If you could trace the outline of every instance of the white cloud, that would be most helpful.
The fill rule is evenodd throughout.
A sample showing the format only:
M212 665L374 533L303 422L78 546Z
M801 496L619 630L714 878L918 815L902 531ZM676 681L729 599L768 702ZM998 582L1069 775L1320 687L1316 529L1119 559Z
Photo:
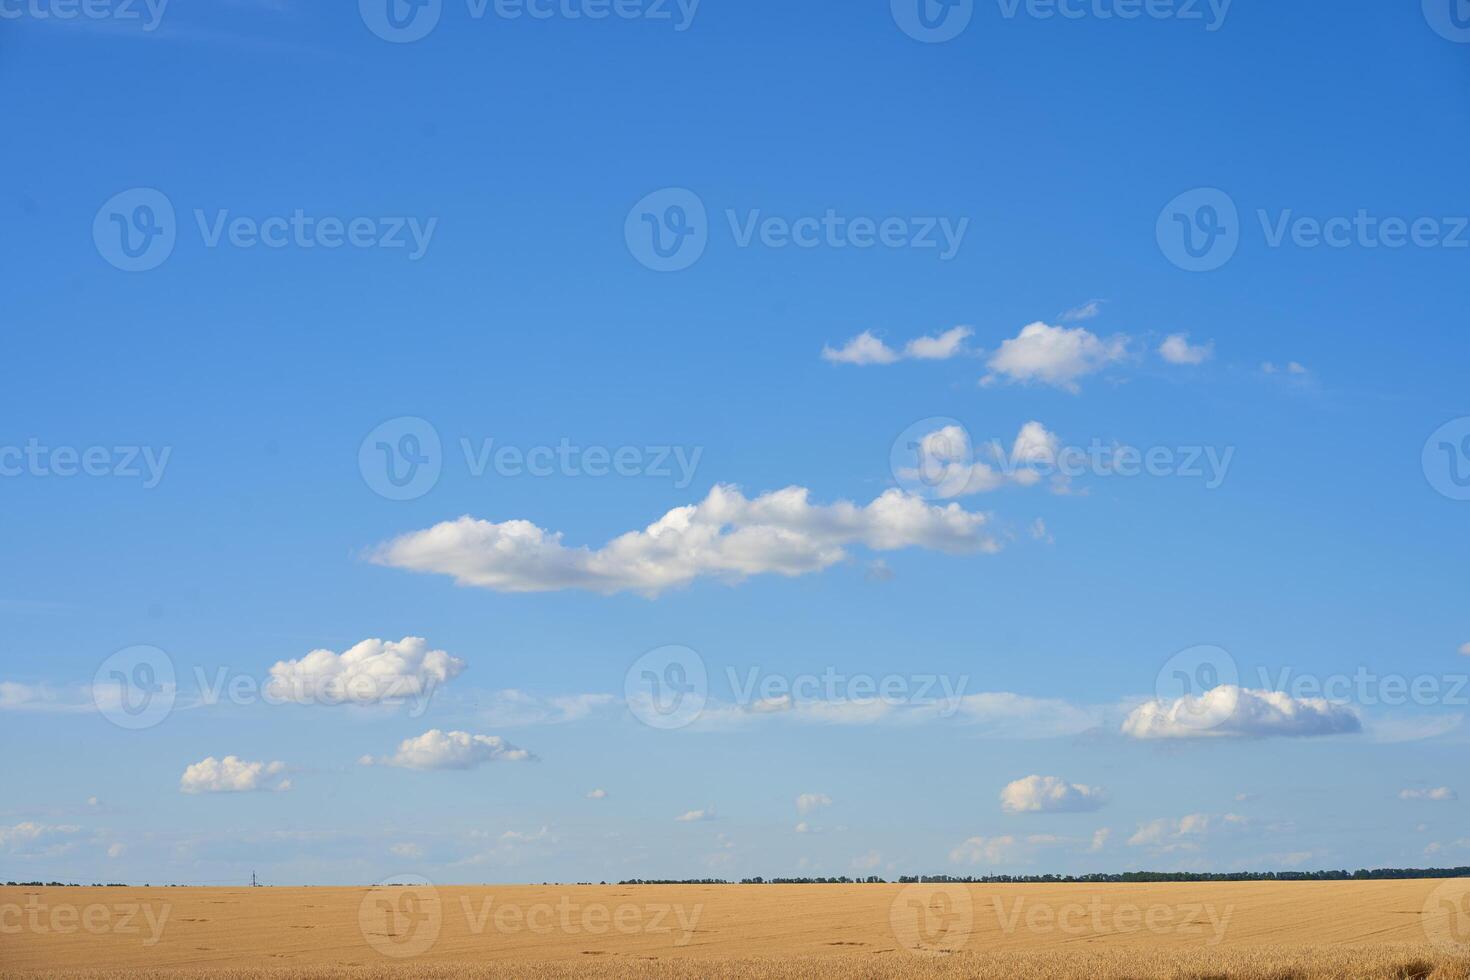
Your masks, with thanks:
M865 854L853 859L851 863L853 868L860 871L866 871L875 869L881 864L882 860L881 853L876 850L871 850Z
M1289 361L1283 368L1272 362L1267 361L1261 365L1262 372L1268 375L1274 375L1280 373L1299 376L1309 373L1307 368L1299 362Z
M108 847L106 853L108 858L113 859L121 857L126 852L126 845L119 842L113 842Z
M523 832L512 830L507 830L500 835L499 840L506 844L530 843L545 840L550 836L549 828L544 826L535 832Z
M934 360L942 360L951 358L963 352L965 341L974 333L969 327L958 326L937 335L917 338L909 342L905 347L904 356L911 359Z
M1016 837L1009 835L993 837L972 836L951 850L949 857L950 861L957 864L1001 864L1014 862L1018 856L1017 849L1018 843Z
M484 718L487 723L498 726L518 726L542 724L558 724L583 720L593 715L599 709L613 704L616 700L612 695L589 693L543 697L512 689L505 689L488 695Z
M498 736L472 734L462 731L445 731L432 729L419 736L402 740L395 755L377 758L365 756L359 761L364 764L373 764L422 770L468 770L493 761L523 761L535 758L529 752L513 745Z
M850 340L840 348L824 346L821 357L829 362L859 365L890 364L899 360L899 354L869 331L864 331Z
M852 338L840 348L824 346L821 357L830 362L864 366L892 364L900 360L945 360L965 352L965 342L974 332L968 327L958 326L938 334L916 338L908 342L900 353L869 331L865 331Z
M686 811L675 818L676 822L698 822L712 820L715 816L715 811L713 807L703 809L698 809Z
M1244 817L1234 814L1226 814L1222 817L1201 813L1193 813L1178 819L1161 818L1138 825L1138 830L1127 840L1128 846L1153 848L1162 852L1185 850L1197 850L1202 840L1208 835L1224 829L1243 829L1247 822Z
M1159 347L1158 352L1165 361L1177 365L1198 365L1209 359L1213 354L1213 344L1191 345L1188 341L1188 334L1177 333L1167 336Z
M81 833L81 827L74 825L46 825L27 821L8 826L0 825L0 852L16 857L43 857L58 856L74 849L76 836Z
M389 852L398 857L406 859L418 859L423 857L423 851L422 847L415 843L407 842L402 843L395 843L389 847Z
M586 798L592 800L601 800L607 798L608 794L603 788L595 788L586 794Z
M274 697L302 704L378 703L385 700L419 696L456 677L463 671L466 663L442 650L431 650L423 637L406 637L399 641L364 640L340 654L326 649L314 650L299 660L279 661L270 668L266 691Z
M826 793L802 793L796 799L796 807L799 813L808 814L820 808L832 805L833 801Z
M1081 306L1068 310L1060 315L1059 319L1064 322L1077 322L1091 319L1100 314L1102 300L1091 300Z
M1458 800L1458 794L1452 789L1446 786L1441 786L1436 788L1424 789L1404 789L1399 794L1399 798L1403 800L1416 800L1441 802Z
M285 791L291 788L290 780L285 777L286 767L283 762L246 761L232 754L220 759L211 756L188 766L180 779L180 791L187 794L259 791Z
M1124 733L1135 738L1293 737L1356 733L1362 730L1361 720L1351 707L1316 698L1294 698L1283 692L1247 689L1223 684L1198 696L1187 695L1171 701L1154 700L1138 706L1126 718L1122 727Z
M858 543L877 552L919 547L959 554L998 551L999 543L986 532L987 517L952 504L936 506L894 488L863 507L844 500L830 505L812 505L807 488L791 487L749 499L733 486L716 486L700 504L676 508L642 531L627 532L598 550L564 547L560 533L547 531L522 519L495 523L466 516L398 537L378 547L369 558L380 565L453 576L458 583L507 592L536 592L581 589L607 594L631 590L651 597L707 576L735 582L759 573L796 576L821 570L847 558L846 546Z
M1101 851L1106 845L1112 833L1111 828L1102 828L1094 832L1089 848L1090 851L1095 852Z
M1011 813L1054 812L1084 812L1098 809L1106 800L1101 788L1078 784L1072 784L1053 776L1032 775L1009 783L1000 794L1002 809Z
M1074 393L1079 390L1077 380L1124 358L1127 351L1126 337L1117 336L1103 340L1083 327L1069 328L1049 325L1038 321L1025 326L1017 337L1004 341L988 362L991 373L982 380L988 385L1002 379L1022 383L1037 382L1054 386Z
M1078 707L1062 700L1038 698L1009 692L984 692L960 696L956 717L964 722L983 727L987 734L1022 739L1059 737L1080 734L1103 725L1105 712L1100 708Z
M920 437L915 452L915 466L898 468L894 475L905 484L925 486L941 497L948 498L992 491L1009 485L1032 486L1042 480L1036 466L1053 466L1061 446L1060 439L1037 420L1023 423L1008 452L999 439L977 448L964 428L956 425L944 426Z

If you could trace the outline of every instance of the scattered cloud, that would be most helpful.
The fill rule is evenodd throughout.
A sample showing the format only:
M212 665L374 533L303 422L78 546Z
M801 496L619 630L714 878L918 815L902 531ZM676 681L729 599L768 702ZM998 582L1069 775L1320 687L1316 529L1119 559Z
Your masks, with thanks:
M1297 737L1357 733L1362 731L1361 720L1353 708L1318 698L1294 698L1283 692L1247 689L1223 684L1198 696L1187 695L1174 700L1154 700L1138 706L1125 719L1122 729L1125 734L1138 739L1251 737Z
M1127 339L1121 335L1103 339L1082 327L1070 328L1050 325L1039 321L1025 326L1015 338L1005 340L988 361L990 372L981 382L988 385L1004 380L1014 383L1043 383L1074 393L1080 390L1078 380L1124 358L1127 353Z
M833 801L826 793L802 793L796 799L796 810L802 814L808 814L820 808L832 805Z
M1000 797L1003 811L1014 813L1065 812L1083 812L1097 810L1106 800L1101 788L1067 782L1055 776L1032 775L1009 783L1001 792Z
M679 815L675 818L676 822L700 822L714 819L715 815L715 811L713 807L712 808L689 810Z
M83 832L81 827L69 824L49 825L27 821L8 826L0 825L0 852L13 857L52 857L67 853L75 848L77 836Z
M857 543L878 552L917 547L957 554L998 551L1000 545L987 531L987 515L962 510L957 504L933 505L894 488L863 507L844 500L830 505L811 504L807 488L791 487L749 499L733 486L716 486L700 504L676 508L645 529L624 534L599 549L565 547L560 536L521 519L495 523L466 516L392 539L372 552L369 559L378 564L415 571L452 575L458 583L505 592L538 592L579 589L608 594L631 590L651 597L706 576L736 582L753 575L774 574L792 577L819 571L848 558L846 547Z
M823 359L830 362L864 366L893 364L901 360L945 360L965 352L965 342L974 332L968 327L958 326L939 334L910 340L901 351L893 349L870 331L865 331L852 338L839 348L824 346L821 355Z
M914 466L897 468L895 475L904 484L922 485L947 498L992 491L1007 486L1033 486L1043 479L1037 467L1053 467L1061 447L1060 439L1040 422L1033 420L1022 424L1008 452L999 439L977 448L964 428L956 425L944 426L921 437L915 448Z
M588 693L543 697L512 689L506 689L487 695L484 719L487 724L503 727L511 727L544 724L557 724L580 721L592 716L600 709L615 704L617 699L610 694Z
M866 565L865 577L867 581L878 583L892 581L895 577L895 573L884 559L873 559Z
M1137 830L1127 841L1128 846L1152 848L1160 852L1184 851L1197 850L1204 839L1209 835L1225 829L1243 829L1247 823L1247 819L1234 813L1218 816L1200 813L1193 813L1177 819L1162 818L1139 824Z
M1092 319L1100 314L1103 301L1094 299L1080 306L1068 310L1061 314L1059 318L1062 322L1078 322Z
M188 766L180 779L180 791L187 794L260 791L285 791L291 788L291 781L285 777L286 767L283 762L246 761L232 754L220 759L211 756Z
M606 799L608 794L603 788L595 788L586 793L586 798L592 800L599 800Z
M459 675L466 663L442 650L431 650L423 637L406 637L397 642L368 638L339 654L327 649L314 650L299 660L279 661L270 668L266 690L272 697L303 704L367 704L422 695Z
M106 851L107 858L116 859L121 857L126 852L126 845L119 842L113 842L108 847Z
M952 863L972 865L983 864L1002 864L1014 862L1019 856L1017 851L1018 841L1014 836L1005 835L993 837L974 836L967 839L950 851L949 858Z
M871 850L865 854L857 857L852 860L851 865L855 870L864 871L870 871L879 867L882 862L881 852L875 850Z
M423 857L424 852L421 846L415 843L406 842L392 844L389 848L390 853L398 857L406 859L419 859Z
M1261 368L1262 373L1269 375L1285 374L1295 376L1301 376L1309 373L1306 367L1295 361L1289 361L1282 367L1273 362L1268 361L1262 363Z
M1167 336L1159 347L1158 352L1166 362L1177 365L1198 365L1213 357L1213 342L1199 345L1191 345L1188 341L1188 334L1177 333Z
M1093 852L1098 852L1104 849L1112 833L1111 828L1101 828L1094 832L1090 843L1089 850Z
M1418 789L1404 789L1399 794L1399 799L1408 801L1412 800L1442 802L1458 800L1458 794L1452 789L1446 786L1434 787L1436 788Z
M377 765L424 770L469 770L491 761L522 761L534 759L531 753L507 742L499 736L472 734L462 731L445 731L432 729L419 736L402 740L395 754L378 758L363 756L359 761L365 765Z

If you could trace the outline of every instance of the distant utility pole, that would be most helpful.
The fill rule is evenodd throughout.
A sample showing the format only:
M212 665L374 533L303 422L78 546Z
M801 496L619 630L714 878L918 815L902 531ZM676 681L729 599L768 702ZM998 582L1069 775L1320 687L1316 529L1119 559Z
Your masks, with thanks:
M252 871L252 876L251 887L259 887L255 872Z

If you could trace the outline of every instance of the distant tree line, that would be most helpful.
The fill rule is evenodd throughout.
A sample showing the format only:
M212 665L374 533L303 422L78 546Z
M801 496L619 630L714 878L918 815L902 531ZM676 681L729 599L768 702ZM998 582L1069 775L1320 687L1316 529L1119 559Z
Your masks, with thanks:
M1133 883L1168 882L1288 881L1430 879L1470 877L1470 867L1463 866L1454 868L1417 869L1385 868L1379 869L1209 873L1140 871L1111 874L1063 875L1007 875L957 876L945 874L899 876L897 883L963 883L986 884L1015 883ZM858 877L784 877L766 878L758 876L740 879L739 884L886 884L886 880L877 876ZM618 885L718 885L735 883L724 879L629 879L620 881Z

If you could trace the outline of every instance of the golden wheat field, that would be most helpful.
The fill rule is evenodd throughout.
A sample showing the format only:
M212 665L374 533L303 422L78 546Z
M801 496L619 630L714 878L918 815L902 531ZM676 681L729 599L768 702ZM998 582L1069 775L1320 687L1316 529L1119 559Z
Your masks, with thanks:
M1442 881L1272 882L1138 884L627 886L431 886L419 881L369 888L0 888L0 977L124 977L133 976L440 978L505 977L843 977L1244 978L1470 978L1470 879Z

